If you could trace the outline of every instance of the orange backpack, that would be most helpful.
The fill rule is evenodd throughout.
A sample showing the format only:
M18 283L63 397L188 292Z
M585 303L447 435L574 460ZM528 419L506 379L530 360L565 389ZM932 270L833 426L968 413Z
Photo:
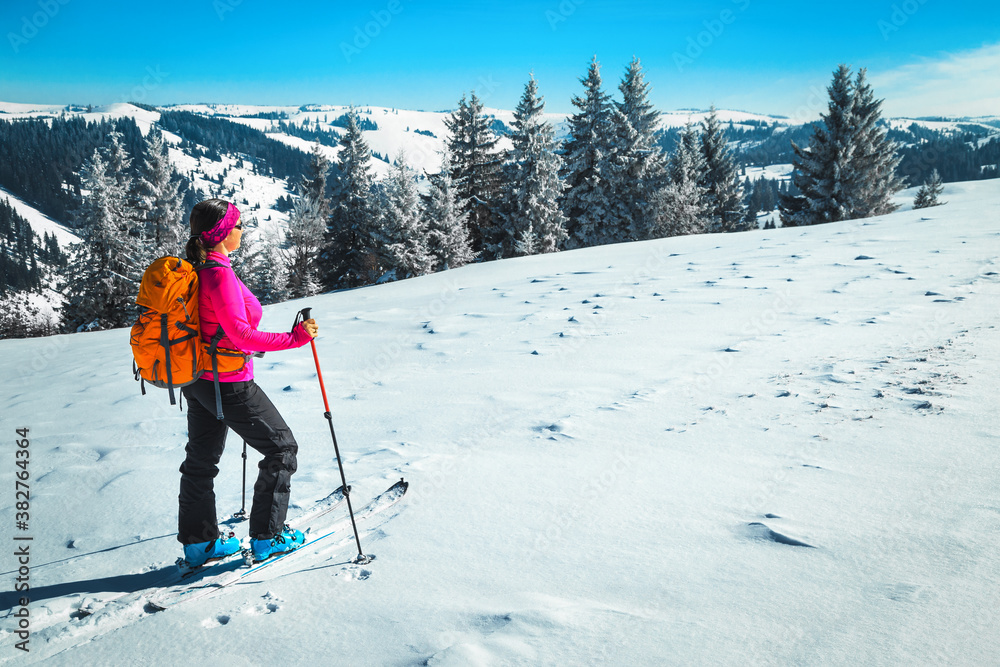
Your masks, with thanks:
M169 390L171 406L176 404L174 389L193 383L209 370L215 375L217 418L223 419L218 373L241 371L250 355L238 351L221 348L217 345L225 335L221 326L208 344L201 339L198 312L198 271L207 268L225 266L217 262L205 262L196 266L179 257L167 256L155 260L144 273L136 303L144 309L131 329L131 344L133 355L133 373L145 396L145 382Z

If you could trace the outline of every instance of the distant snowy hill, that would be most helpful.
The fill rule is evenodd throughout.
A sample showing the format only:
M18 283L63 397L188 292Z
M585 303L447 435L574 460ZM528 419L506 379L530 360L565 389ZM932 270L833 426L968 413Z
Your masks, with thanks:
M943 206L812 227L670 238L479 264L393 283L265 307L263 330L288 330L298 309L309 306L321 328L318 349L347 477L359 505L403 476L412 485L403 502L360 536L371 565L349 563L356 551L349 532L236 584L159 613L147 605L150 584L174 567L178 477L186 440L186 416L153 387L143 397L132 375L128 329L0 342L0 428L7 439L7 489L0 497L0 519L9 538L0 565L8 586L0 596L0 663L60 665L186 664L205 655L218 664L481 665L829 665L995 664L1000 651L995 601L1000 597L1000 521L997 308L1000 298L1000 180L946 184ZM311 355L307 348L268 354L257 366L257 381L280 409L300 443L291 517L341 484ZM215 483L219 512L226 518L242 504L240 440L231 436ZM16 530L15 463L18 449L29 451L30 520ZM18 576L28 576L30 654L15 649L20 599L11 589ZM28 565L16 557L13 536L31 537ZM22 448L15 429L29 429Z
M146 109L125 102L89 108L78 105L40 105L0 102L0 119L43 118L78 116L91 120L132 116L144 135L160 117L160 111L183 111L236 122L266 133L268 137L308 154L316 142L278 130L282 124L319 131L331 137L344 131L335 122L349 110L347 106L314 104L297 106L205 104L179 104ZM287 213L277 203L282 198L295 195L295 183L257 173L240 155L222 152L220 160L203 159L181 150L182 138L170 132L163 133L170 146L170 160L178 171L192 179L194 185L210 195L229 198L258 222L260 239L280 237L287 224ZM440 154L448 134L444 123L450 111L425 111L363 106L357 108L361 122L376 128L363 131L370 149L383 159L372 160L377 179L389 175L391 163L401 151L419 176L435 173L440 169ZM780 159L762 162L755 160L746 175L754 180L763 176L779 180L788 179L791 170L787 139L779 136L803 127L787 118L733 110L716 110L721 122L746 135L731 145L738 150L751 150L766 143L784 146L786 154ZM916 125L944 136L978 128L980 145L1000 137L1000 118L912 119L888 119L891 127L904 130ZM666 132L675 132L689 122L698 124L708 116L709 110L685 109L662 113L660 124ZM502 136L513 121L513 111L486 107L483 111L495 119L501 147L509 147L509 140ZM568 136L567 114L546 114L560 140ZM333 161L340 149L335 145L321 145L321 150ZM40 216L23 202L14 204L30 219ZM421 177L420 187L426 190L427 182Z

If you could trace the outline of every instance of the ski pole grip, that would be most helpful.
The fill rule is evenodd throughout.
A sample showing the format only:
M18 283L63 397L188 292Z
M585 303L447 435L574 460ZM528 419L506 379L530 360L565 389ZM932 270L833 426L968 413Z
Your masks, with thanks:
M300 322L310 319L310 314L311 308L307 307L299 311L296 315L293 325L292 330L296 328Z

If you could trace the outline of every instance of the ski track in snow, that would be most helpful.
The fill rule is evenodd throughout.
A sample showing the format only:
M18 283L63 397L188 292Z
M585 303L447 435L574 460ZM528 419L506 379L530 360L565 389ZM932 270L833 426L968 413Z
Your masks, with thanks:
M109 595L151 584L180 552L173 540L177 476L185 439L183 415L160 392L140 398L128 367L127 330L0 343L5 433L23 425L32 428L33 586L31 655L13 657L56 664L129 662L141 650L167 663L209 646L242 663L327 655L362 664L722 664L986 662L1000 651L992 607L1000 588L996 435L996 304L1000 302L1000 192L993 182L948 185L943 207L811 228L668 239L473 266L428 277L268 307L262 329L283 330L302 306L312 306L322 329L318 345L349 482L363 499L404 475L413 486L397 512L361 535L380 558L368 566L351 565L351 539L189 604L152 615L136 594L103 605ZM291 513L340 485L310 355L286 351L258 363L258 379L290 423L301 445ZM240 507L240 442L231 437L217 483L220 513ZM10 631L0 637L0 661L12 660ZM13 525L12 494L0 511L0 521ZM262 635L282 637L271 648L249 640ZM40 358L29 373L15 359Z

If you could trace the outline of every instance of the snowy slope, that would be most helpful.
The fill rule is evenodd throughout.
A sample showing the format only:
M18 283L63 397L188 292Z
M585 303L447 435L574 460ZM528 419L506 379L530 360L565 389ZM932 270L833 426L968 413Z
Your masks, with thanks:
M978 118L963 118L932 120L924 119L892 118L887 121L891 128L905 130L912 124L930 130L945 133L956 133L965 131L970 125L979 131L984 130L993 135L1000 134L1000 129L996 124L997 120L987 117Z
M32 229L41 240L46 233L55 237L60 246L65 247L72 243L79 242L79 237L71 230L52 219L4 188L0 187L0 198L6 200L8 204L14 208L18 215L27 220Z
M723 124L733 123L737 127L743 126L748 127L755 126L760 123L782 127L786 127L798 124L785 117L730 110L716 110L717 119ZM710 114L710 110L687 109L662 113L660 121L660 128L683 128L689 121L698 127Z
M129 116L133 118L143 135L147 134L151 124L159 120L159 112L146 110L131 104L119 102L106 105L94 106L90 112L83 107L68 105L40 105L4 102L0 101L0 120L12 120L28 118L43 119L64 116L79 116L90 122L96 122L105 119L112 119Z
M318 347L349 481L363 500L404 475L412 486L397 515L362 540L379 559L365 567L348 564L351 548L307 554L236 587L161 613L100 600L141 586L174 561L177 477L185 440L185 417L155 388L144 398L131 380L127 330L0 342L0 414L8 461L0 522L14 526L14 429L31 428L31 654L15 651L9 616L0 635L0 661L21 664L186 664L192 656L218 655L220 664L508 665L621 664L992 664L1000 651L994 602L1000 595L1000 515L996 307L1000 300L1000 190L996 181L946 185L946 206L817 227L664 239L477 265L416 279L267 307L262 329L285 330L299 307L310 306L322 329ZM269 354L257 367L258 381L283 413L301 445L292 498L302 507L340 485L310 353L303 349ZM231 437L216 486L221 513L240 505L239 441ZM0 568L9 581L16 564L8 547Z

